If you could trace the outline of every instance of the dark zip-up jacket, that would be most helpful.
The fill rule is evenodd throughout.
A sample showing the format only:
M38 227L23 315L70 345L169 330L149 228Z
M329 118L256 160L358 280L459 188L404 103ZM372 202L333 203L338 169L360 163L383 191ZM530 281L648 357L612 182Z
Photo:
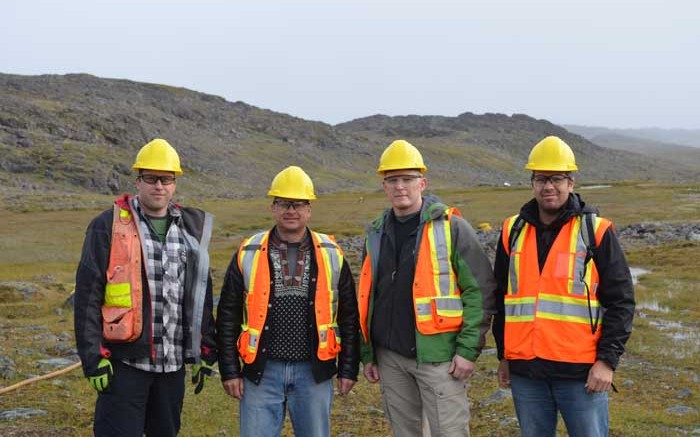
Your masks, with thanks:
M144 358L151 355L152 335L151 303L144 261L141 268L143 285L142 302L143 330L141 336L132 343L107 343L102 336L102 321L101 308L103 304L106 284L106 273L109 263L113 217L113 209L108 209L93 219L87 229L81 257L76 274L76 283L74 301L74 324L77 347L85 375L95 375L99 361L104 357L119 359ZM192 363L204 360L209 363L216 362L215 324L213 314L212 284L209 267L208 244L210 238L212 216L200 209L177 206L181 213L179 226L183 231L188 252L184 291L185 295L183 310L185 332L184 340L185 362Z
M383 224L384 228L381 238L381 252L377 265L377 282L373 302L373 317L370 324L371 328L370 334L374 347L386 348L405 357L416 358L416 325L412 289L415 270L415 250L420 221L419 213L413 218L404 223L399 223L391 209ZM412 229L406 228L412 225Z
M635 305L632 278L623 252L612 226L604 234L599 246L594 249L593 259L597 268L600 280L597 297L604 310L600 327L602 333L597 346L597 360L602 360L614 369L625 349L625 345L631 333ZM521 208L520 216L535 228L539 266L542 270L552 245L563 225L571 220L588 212L598 213L596 209L586 206L578 194L571 194L567 203L556 220L548 226L540 222L537 202L534 198ZM541 379L545 378L585 380L592 364L564 363L536 358L532 360L510 360L510 372L523 376ZM494 270L498 287L496 293L498 311L494 318L492 330L497 346L499 360L503 358L505 318L504 299L507 288L509 269L509 258L505 251L501 238L499 238Z
M315 380L321 382L330 379L337 373L339 378L356 380L359 369L359 320L355 284L347 261L344 259L338 283L338 306L337 319L341 340L341 349L336 359L320 361L316 353L318 346L318 339L314 307L318 269L314 251L312 250L310 273L311 279L309 287L307 320L311 321L307 329L307 337L310 343L312 372ZM267 352L268 332L264 328L260 336L257 355L255 361L242 367L237 347L237 341L240 335L245 305L245 289L243 276L237 263L238 251L235 252L227 270L217 310L216 324L217 328L217 340L219 351L219 367L222 381L244 377L257 384L262 378L268 356ZM272 311L268 309L266 324L267 328ZM268 256L271 273L274 268ZM274 300L270 299L269 305L274 305ZM270 290L270 295L274 294L274 290Z

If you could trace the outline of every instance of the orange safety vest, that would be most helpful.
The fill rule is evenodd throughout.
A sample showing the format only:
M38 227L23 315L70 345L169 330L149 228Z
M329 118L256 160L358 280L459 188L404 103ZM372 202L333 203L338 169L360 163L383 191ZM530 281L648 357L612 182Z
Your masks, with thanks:
M456 208L448 208L441 217L426 222L422 230L419 246L413 285L413 296L416 326L419 332L425 335L460 331L463 319L463 306L455 272L452 265L452 243L450 222L453 215L462 216ZM369 342L368 322L370 318L370 299L374 280L373 271L378 264L381 236L381 232L370 232L367 237L366 246L366 256L363 263L359 281L358 299L361 329L365 342ZM378 223L374 229L380 228L382 224Z
M598 271L591 257L586 257L587 249L581 227L583 222L581 216L571 220L562 227L551 248L541 273L538 262L536 229L526 222L510 248L510 234L517 215L504 220L502 236L502 243L510 260L507 292L505 296L505 358L511 360L529 360L537 358L570 363L595 363L597 343L601 333L597 326L601 311L597 295L599 280ZM595 217L592 224L597 247L605 232L611 225L610 220Z
M140 240L136 223L133 218L130 210L121 207L115 202L109 265L106 274L107 281L102 309L103 327L103 338L110 342L131 342L139 338L142 332L142 281L141 270L142 256Z
M245 289L245 303L242 328L238 341L238 352L246 364L254 363L256 357L261 333L265 326L269 300L272 284L267 254L269 231L264 231L244 240L238 253L237 262L243 277ZM318 338L317 357L322 361L334 359L341 348L341 339L337 323L338 295L338 284L343 261L343 252L331 236L311 231L311 235L318 269L315 297L315 315Z

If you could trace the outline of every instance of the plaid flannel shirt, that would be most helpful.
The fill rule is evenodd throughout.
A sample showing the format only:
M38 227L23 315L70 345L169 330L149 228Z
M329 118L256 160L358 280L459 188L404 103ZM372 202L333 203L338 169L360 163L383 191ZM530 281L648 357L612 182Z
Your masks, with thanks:
M152 339L152 352L156 356L137 359L125 359L124 363L141 370L160 373L178 371L184 364L184 317L183 313L184 297L184 285L187 259L186 245L180 228L181 214L178 208L171 204L167 209L172 221L167 231L165 244L161 243L149 220L143 213L138 204L138 198L133 198L134 206L140 218L141 234L145 237L142 245L151 303Z

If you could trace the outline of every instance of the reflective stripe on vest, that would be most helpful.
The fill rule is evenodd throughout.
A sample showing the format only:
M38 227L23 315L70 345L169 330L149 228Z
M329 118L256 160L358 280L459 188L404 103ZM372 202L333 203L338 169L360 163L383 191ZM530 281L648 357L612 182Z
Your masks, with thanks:
M343 252L333 239L326 234L311 232L315 249L318 268L317 288L315 300L316 316L316 322L319 339L319 345L317 353L319 359L324 360L335 358L340 349L341 339L337 324L338 290L339 277L343 261Z
M462 322L463 308L460 291L456 284L456 275L451 263L452 249L452 244L450 220L455 209L448 209L444 215L425 224L420 242L413 289L416 321L417 329L423 334L432 334L459 330Z
M512 247L507 246L516 216L512 216L504 221L502 242L510 258L507 294L505 300L506 333L505 338L505 356L509 359L532 359L537 357L555 361L578 363L594 363L596 356L596 347L600 332L593 334L591 330L592 319L598 320L601 309L597 298L598 272L592 258L586 263L586 246L581 232L582 216L572 219L562 227L551 247L541 272L538 264L536 229L528 223L524 224ZM595 238L598 244L610 224L608 220L596 217L594 223Z
M462 216L456 208L448 208L441 217L425 223L421 233L413 285L413 293L416 327L424 335L460 331L463 315L463 304L461 298L461 291L457 285L456 275L452 266L452 243L450 222L453 214ZM367 252L361 271L358 298L361 329L366 342L368 342L369 334L368 323L371 316L369 307L372 287L375 279L372 274L376 267L381 237L381 232L369 232L367 240Z
M243 242L238 255L238 264L243 277L246 293L241 336L238 341L238 349L242 359L248 364L254 362L257 354L261 332L265 325L267 314L270 292L273 286L270 273L267 253L269 230L255 235ZM340 350L341 339L337 323L338 291L339 278L344 256L340 248L330 236L312 231L311 234L318 271L314 304L318 339L317 357L321 360L334 359Z
M523 298L515 298L509 299L508 305L506 305L505 310L506 319L510 321L533 321L535 316L535 311L536 297L525 297Z
M269 232L261 232L251 237L243 242L238 254L238 260L239 268L243 275L244 285L246 292L241 337L247 332L245 343L239 340L239 352L242 357L252 356L250 362L254 361L257 350L261 330L265 320L271 285L267 252L267 243ZM256 315L256 320L250 321L248 316L251 312Z
M372 308L370 304L371 296L371 292L374 286L375 278L372 273L377 270L378 261L378 257L381 241L381 233L378 228L373 228L367 235L365 246L365 251L366 255L362 267L359 280L358 291L358 300L360 324L361 331L365 343L369 343L369 327L371 320Z
M109 264L106 273L106 282L104 300L101 310L103 321L103 336L106 341L113 342L131 342L139 338L142 332L142 280L141 271L142 255L140 241L136 224L129 210L121 208L115 203L113 213L112 233Z

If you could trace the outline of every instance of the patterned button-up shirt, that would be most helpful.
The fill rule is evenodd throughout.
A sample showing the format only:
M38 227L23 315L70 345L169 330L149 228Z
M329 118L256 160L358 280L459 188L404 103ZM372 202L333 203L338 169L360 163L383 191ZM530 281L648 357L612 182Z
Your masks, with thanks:
M134 199L134 209L139 214L141 230L144 261L150 294L151 306L152 343L151 357L147 358L123 360L126 364L144 371L155 372L173 372L178 370L184 365L184 316L183 312L184 298L184 284L187 259L186 245L179 225L181 221L180 211L172 204L168 207L168 213L172 219L163 245L138 204L138 200Z

